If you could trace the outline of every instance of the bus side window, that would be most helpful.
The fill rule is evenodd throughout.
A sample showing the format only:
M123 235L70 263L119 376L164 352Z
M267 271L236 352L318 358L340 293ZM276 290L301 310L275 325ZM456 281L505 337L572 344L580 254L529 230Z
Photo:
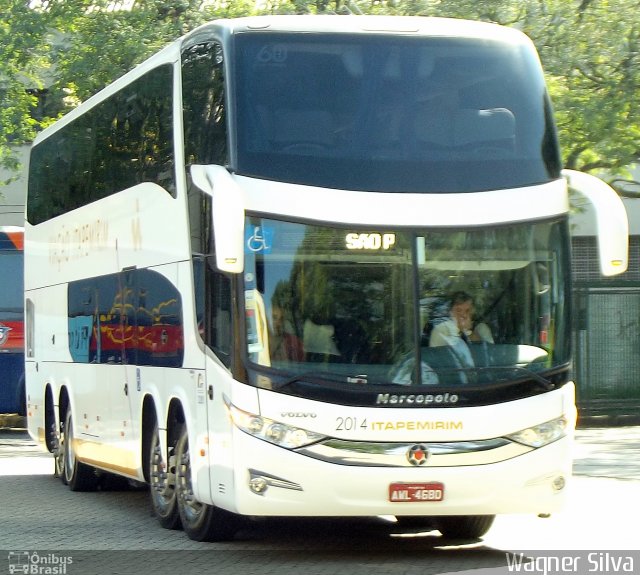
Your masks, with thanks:
M228 163L228 156L226 114L222 48L218 42L208 42L187 48L182 55L183 113L185 152L185 164L209 164L224 165Z
M31 358L35 358L35 305L32 299L27 298L25 308L25 325L26 337L25 344L26 357Z
M186 164L209 164L224 165L228 163L228 156L223 57L221 45L213 40L186 48L182 55L183 113ZM229 365L231 345L231 294L230 279L215 267L212 223L211 198L204 194L191 183L187 170L187 183L194 283L198 329L205 342L225 364Z
M231 280L216 267L211 208L211 198L199 190L189 182L188 193L192 255L192 263L196 310L197 329L204 341L227 366L230 361L230 356L232 335L231 326Z
M209 257L207 262L206 301L207 316L209 320L206 341L224 363L228 365L230 360L232 336L231 299L231 279L215 267L215 258Z

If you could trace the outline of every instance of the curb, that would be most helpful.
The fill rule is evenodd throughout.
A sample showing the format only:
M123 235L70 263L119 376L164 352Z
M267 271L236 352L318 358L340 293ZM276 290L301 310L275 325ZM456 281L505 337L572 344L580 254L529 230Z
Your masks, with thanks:
M640 425L640 414L636 415L626 414L605 414L601 415L579 415L576 427L577 429L600 428L615 427L638 426Z

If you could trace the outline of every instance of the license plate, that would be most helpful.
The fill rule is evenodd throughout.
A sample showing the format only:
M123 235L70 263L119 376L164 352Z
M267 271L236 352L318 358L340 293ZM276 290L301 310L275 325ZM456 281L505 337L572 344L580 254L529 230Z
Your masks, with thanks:
M437 482L432 482L428 483L393 483L389 485L389 502L435 502L442 501L444 497L444 484Z

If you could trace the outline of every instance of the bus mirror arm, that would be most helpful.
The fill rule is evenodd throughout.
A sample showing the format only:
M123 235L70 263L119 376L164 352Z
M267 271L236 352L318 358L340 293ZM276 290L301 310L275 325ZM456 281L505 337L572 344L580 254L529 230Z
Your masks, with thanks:
M579 193L588 199L594 208L598 241L598 247L601 273L605 276L611 276L621 274L627 270L628 260L628 246L629 228L627 215L625 207L619 195L605 182L592 175L572 170L565 169L561 172L566 179L570 189Z
M193 165L189 168L193 184L212 198L212 211L216 264L221 271L232 273L242 273L244 266L244 203L242 190L225 167L217 165Z

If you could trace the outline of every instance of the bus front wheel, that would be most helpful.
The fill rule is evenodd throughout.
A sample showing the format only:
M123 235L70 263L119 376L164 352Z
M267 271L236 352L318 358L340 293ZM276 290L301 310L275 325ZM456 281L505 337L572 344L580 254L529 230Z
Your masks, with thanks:
M199 502L195 497L192 486L192 478L187 430L184 426L176 447L177 458L176 479L176 488L179 513L183 529L190 539L198 541L228 541L233 539L238 529L238 517L234 514L214 506Z
M436 526L443 536L447 538L458 539L477 539L485 535L492 525L496 515L475 515L473 516L442 516L436 518Z

